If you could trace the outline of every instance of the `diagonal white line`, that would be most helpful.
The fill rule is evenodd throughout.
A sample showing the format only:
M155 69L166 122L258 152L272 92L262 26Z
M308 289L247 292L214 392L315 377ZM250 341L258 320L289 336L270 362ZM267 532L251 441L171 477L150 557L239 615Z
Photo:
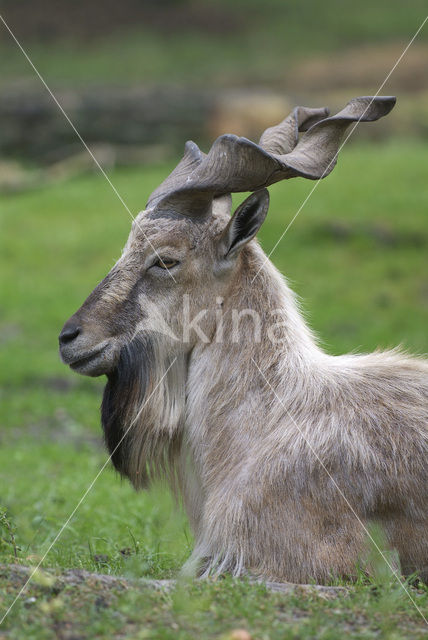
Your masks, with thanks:
M302 203L293 217L269 253L250 283L253 283L282 240L310 198L315 191L326 174L331 165L335 162L339 154L357 127L374 100L379 94L409 49L424 26L428 19L427 15L421 24L403 51L383 81L360 117L356 123L351 128L351 129L336 153L323 172L320 178L315 183L313 187Z
M103 176L106 180L119 200L139 229L158 258L162 260L158 253L136 220L128 206L95 156L90 148L81 135L72 121L36 67L26 51L16 37L2 15L0 13L0 19L16 44L36 74L43 85L82 144ZM167 269L169 275L175 283L176 281L171 272Z
M130 430L135 425L133 420L130 425L95 477L86 490L71 513L70 515L62 526L37 565L33 570L15 598L3 616L0 621L0 627L18 600L21 596L32 579L57 541L89 493L119 447ZM144 403L143 407L147 404L162 382L177 359L176 356L172 361L159 381Z
M411 594L402 581L394 568L390 563L385 555L378 545L361 519L325 465L300 428L296 421L274 389L255 360L251 358L252 361L268 386L291 420L306 443L308 447L330 479L341 496L367 535L406 594L428 627L428 621L418 606Z

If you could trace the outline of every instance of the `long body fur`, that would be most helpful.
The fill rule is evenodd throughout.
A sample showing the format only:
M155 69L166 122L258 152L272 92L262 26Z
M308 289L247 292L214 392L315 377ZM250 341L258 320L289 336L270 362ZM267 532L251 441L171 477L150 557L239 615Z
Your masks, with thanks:
M230 571L236 576L248 573L270 580L303 582L355 576L357 565L367 565L367 530L373 522L383 527L388 545L398 551L403 573L417 572L428 581L428 361L395 351L333 357L323 352L305 323L290 289L253 239L264 222L269 207L268 185L298 176L321 180L333 169L345 132L352 122L371 122L388 114L395 104L395 97L364 96L353 99L338 114L327 118L328 110L297 107L282 123L265 131L258 144L232 135L219 136L206 155L192 142L186 144L183 159L149 198L148 206L136 219L120 260L65 325L59 337L62 360L78 372L90 376L108 375L101 414L106 440L115 467L138 488L147 486L153 478L166 477L173 491L181 496L195 536L195 548L187 566L202 575ZM231 216L231 193L253 191ZM192 325L186 311L194 317L203 314L202 331L183 336Z
M225 300L223 319L224 341L196 344L178 375L166 377L157 393L147 401L147 392L131 408L139 417L129 435L126 473L138 487L142 482L136 473L150 467L167 476L174 491L178 483L195 537L195 548L189 564L206 574L229 571L238 576L247 572L274 580L327 582L333 576L355 576L357 563L364 563L366 548L366 528L372 521L381 525L391 546L398 549L403 571L428 575L428 366L427 361L393 352L333 357L322 352L299 312L293 293L254 242L242 252L241 263ZM244 341L234 344L227 338L232 332L229 308L254 308L268 323L269 311L282 310L281 343L273 350L262 321L261 342L252 341L252 318L242 318ZM166 370L168 359L156 358L151 376L153 389ZM166 420L159 412L175 417L166 421L164 430L152 429L150 422ZM257 288L250 283L263 263ZM134 355L142 367L144 349ZM137 375L130 384L141 384Z

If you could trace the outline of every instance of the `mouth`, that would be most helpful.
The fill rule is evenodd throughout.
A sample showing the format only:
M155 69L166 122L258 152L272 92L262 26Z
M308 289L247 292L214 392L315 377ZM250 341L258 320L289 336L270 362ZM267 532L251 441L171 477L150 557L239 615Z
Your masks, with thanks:
M112 361L113 351L109 344L104 344L94 349L94 350L68 362L71 369L77 373L94 377L107 373L111 370L113 365Z

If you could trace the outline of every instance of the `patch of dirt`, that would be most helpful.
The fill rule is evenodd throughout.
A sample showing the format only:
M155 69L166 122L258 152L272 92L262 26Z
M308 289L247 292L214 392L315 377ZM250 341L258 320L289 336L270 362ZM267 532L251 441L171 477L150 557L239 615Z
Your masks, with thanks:
M320 55L314 56L295 65L289 75L289 80L295 90L309 91L342 90L358 87L377 87L379 83L389 72L393 64L399 57L403 51L405 43L397 42L390 44L353 48L343 52L337 51L328 55ZM428 89L428 45L423 43L414 43L406 53L405 64L397 66L388 83L387 93L419 92Z
M59 592L67 586L79 586L83 585L101 587L108 589L115 588L124 589L134 587L141 587L159 590L170 591L175 587L177 581L172 579L161 580L149 579L130 580L123 577L89 572L81 569L71 569L61 573L52 569L37 569L32 579L37 584L44 585ZM316 594L324 598L332 598L349 594L349 588L332 586L316 585L302 585L290 583L265 582L266 590L288 594ZM13 586L20 588L32 574L34 570L30 567L17 564L0 564L0 577L6 578ZM257 580L256 583L264 583Z

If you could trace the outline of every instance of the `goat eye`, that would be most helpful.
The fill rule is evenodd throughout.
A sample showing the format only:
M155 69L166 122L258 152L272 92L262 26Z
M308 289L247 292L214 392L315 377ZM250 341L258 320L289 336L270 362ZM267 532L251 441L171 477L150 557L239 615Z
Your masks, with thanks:
M153 266L156 266L163 269L170 269L180 263L176 260L169 258L164 257L166 258L160 258L155 262Z

